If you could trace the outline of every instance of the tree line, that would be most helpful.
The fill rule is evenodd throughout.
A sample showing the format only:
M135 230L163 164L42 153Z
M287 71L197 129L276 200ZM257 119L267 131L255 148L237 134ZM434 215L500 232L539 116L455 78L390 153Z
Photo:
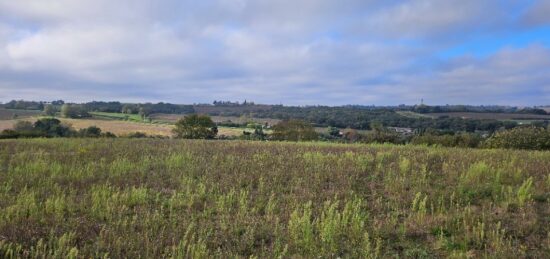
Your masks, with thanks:
M162 102L156 103L123 103L116 101L111 102L95 101L80 104L72 103L67 103L62 100L47 102L28 101L20 100L13 100L0 106L6 109L37 110L42 110L47 114L58 112L61 112L66 109L68 117L74 118L87 117L89 112L107 112L133 114L143 114L144 117L154 113L183 114L194 113L194 109L192 105L185 105L166 103Z
M461 112L486 113L509 113L526 114L530 114L547 115L548 113L544 110L539 108L531 107L525 107L497 106L486 106L482 105L478 106L468 105L445 105L443 106L439 105L431 106L422 104L420 105L401 107L405 110L411 111L419 113L438 113Z
M364 108L353 106L337 107L321 106L299 107L275 106L270 110L266 111L259 111L253 115L259 118L269 118L286 120L293 119L303 120L311 123L317 127L326 127L331 126L341 128L350 128L364 130L372 130L371 126L373 122L380 123L386 127L403 127L419 129L434 129L457 132L462 131L471 132L482 131L493 132L499 129L504 128L509 129L517 126L517 122L511 121L485 120L472 119L452 118L448 117L444 118L414 118L402 116L395 111L387 108L381 109Z

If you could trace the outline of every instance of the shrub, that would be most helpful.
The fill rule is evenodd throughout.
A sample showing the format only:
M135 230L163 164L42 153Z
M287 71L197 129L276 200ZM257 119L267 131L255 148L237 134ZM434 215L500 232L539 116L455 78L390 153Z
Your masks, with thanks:
M519 127L513 129L502 131L496 133L492 136L484 143L484 147L491 148L520 149L543 150L550 150L550 131L546 129L538 127Z
M35 131L41 136L48 137L68 137L74 134L74 130L69 126L61 124L60 120L52 118L45 118L36 121L33 126Z

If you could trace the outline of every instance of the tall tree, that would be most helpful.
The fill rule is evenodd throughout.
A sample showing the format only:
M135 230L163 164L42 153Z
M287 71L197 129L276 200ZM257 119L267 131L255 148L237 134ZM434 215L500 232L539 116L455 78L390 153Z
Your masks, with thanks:
M216 137L218 130L215 124L210 117L206 115L201 115L193 114L179 120L176 124L176 126L173 130L174 135L176 138L195 139L212 139Z

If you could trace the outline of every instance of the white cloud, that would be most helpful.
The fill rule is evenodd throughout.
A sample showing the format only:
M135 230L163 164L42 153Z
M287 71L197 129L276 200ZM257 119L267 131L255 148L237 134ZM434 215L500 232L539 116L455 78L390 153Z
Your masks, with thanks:
M104 99L136 99L181 102L197 102L215 99L250 99L271 103L281 102L298 104L302 102L338 104L371 102L381 104L416 100L423 96L455 101L485 101L471 98L463 92L478 90L483 93L494 92L497 100L510 100L512 94L540 91L550 79L540 73L547 49L543 47L504 50L487 59L464 58L445 62L445 66L434 66L439 61L435 53L445 46L460 43L462 38L501 29L513 23L509 12L515 1L478 0L448 1L418 0L414 1L316 0L290 1L257 0L163 1L133 0L51 0L0 0L0 89L3 93L0 99L20 98L36 93L34 99L58 94L67 99L95 98Z

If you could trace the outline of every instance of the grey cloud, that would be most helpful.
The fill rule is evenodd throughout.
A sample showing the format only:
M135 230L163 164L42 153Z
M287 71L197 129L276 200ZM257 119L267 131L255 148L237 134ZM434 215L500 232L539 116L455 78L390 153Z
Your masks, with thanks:
M550 24L550 0L536 0L526 12L523 17L523 22L529 25L546 25Z
M546 104L550 99L550 95L544 89L550 89L550 76L544 69L550 65L550 49L537 45L533 45L526 48L520 49L507 48L487 58L472 58L464 57L453 60L434 69L432 74L410 75L399 76L397 84L393 85L380 86L378 90L389 89L397 89L395 94L408 98L410 102L423 98L437 104L442 104L441 99L451 103L478 104L490 103L497 104Z
M400 38L427 39L431 41L438 40L446 40L449 38L455 38L457 33L464 37L463 32L468 31L470 34L475 33L482 33L487 31L511 26L513 22L513 15L508 11L521 5L514 1L480 0L450 0L446 1L428 0L418 0L416 1L403 1L383 9L369 16L366 16L361 24L359 24L362 28L357 27L355 31L365 31L393 38Z
M477 90L481 93L494 93L493 101L514 101L510 95L547 88L550 79L540 72L541 67L548 66L540 59L547 57L547 49L543 47L530 47L525 50L504 50L487 59L463 58L441 62L433 53L441 49L439 42L461 42L450 38L490 31L497 27L504 27L513 22L507 12L516 1L427 1L306 0L302 1L234 0L191 1L104 0L84 1L60 0L52 1L0 0L0 76L0 99L23 98L33 99L54 96L71 100L107 99L184 102L208 102L214 99L251 99L257 102L299 104L393 103L414 102L423 97L460 102L464 100L485 103L482 99L475 99L463 93ZM424 42L419 45L400 43L401 38ZM540 100L542 95L531 100Z

